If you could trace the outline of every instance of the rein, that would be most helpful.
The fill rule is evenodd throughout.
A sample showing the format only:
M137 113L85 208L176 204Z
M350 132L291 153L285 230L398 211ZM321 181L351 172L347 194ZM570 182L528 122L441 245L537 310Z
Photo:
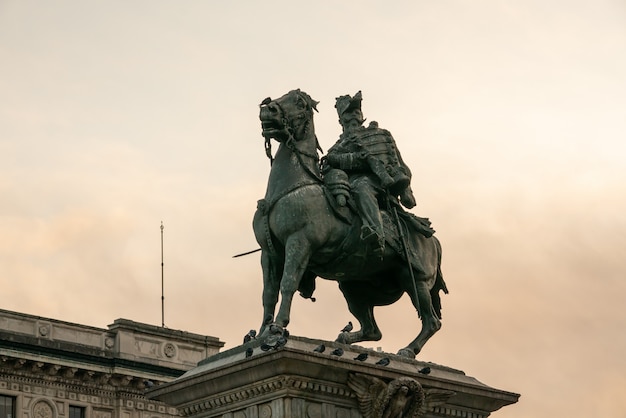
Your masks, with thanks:
M294 134L294 124L292 120L286 116L287 114L278 101L274 102L281 112L282 116L281 122L288 134L288 137L284 144L297 158L299 163L304 169L310 177L311 177L317 182L322 183L323 180L319 174L315 172L307 165L302 161L302 156L306 156L316 161L316 166L319 162L319 156L315 153L311 153L300 150L295 145L296 140ZM271 151L271 138L267 137L265 139L265 152L270 161L270 166L273 166L274 158ZM306 117L307 112L312 112L311 108L309 107L297 113L292 119L297 121ZM306 135L308 131L310 120L305 120L304 134ZM323 152L316 135L315 136L316 148L323 153Z
M302 155L306 156L315 160L316 164L318 164L319 160L318 154L313 154L302 151L297 148L293 143L293 137L290 132L290 138L286 141L285 145L291 152L295 154L300 164L309 175L311 177L319 183L323 183L323 180L319 174L315 172L307 165L302 161ZM317 143L317 137L316 140Z

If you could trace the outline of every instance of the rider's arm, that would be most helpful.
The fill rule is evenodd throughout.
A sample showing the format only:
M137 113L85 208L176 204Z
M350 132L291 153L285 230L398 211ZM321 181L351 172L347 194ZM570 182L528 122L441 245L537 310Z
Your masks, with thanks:
M333 167L348 171L355 170L362 170L368 168L367 161L367 153L363 152L347 152L343 153L337 152L329 152L327 159L328 163Z

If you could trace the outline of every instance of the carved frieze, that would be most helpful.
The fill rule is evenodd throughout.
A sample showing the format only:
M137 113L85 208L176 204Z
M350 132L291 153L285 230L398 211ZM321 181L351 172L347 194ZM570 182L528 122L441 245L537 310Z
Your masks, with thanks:
M2 356L0 359L0 373L5 373L8 375L19 376L25 379L43 379L51 383L67 385L92 386L102 388L108 386L130 388L141 390L145 389L146 385L146 380L131 375L118 373L112 374L66 366L58 364L39 361L32 361L24 359ZM151 380L151 385L163 383L159 381ZM30 390L27 386L24 390Z
M92 417L95 418L112 418L112 411L110 410L106 410L98 409L94 408L92 412Z
M283 415L275 410L282 407L282 403L264 403L263 399L275 392L287 390L293 390L305 397L320 398L319 402L299 400L301 405L294 399L290 408L302 411L295 416L314 418L320 418L329 414L322 414L322 400L327 400L346 407L333 406L333 415L337 418L349 418L352 414L349 406L354 403L354 395L351 390L343 385L298 377L288 376L283 376L277 379L246 387L239 390L222 393L218 396L203 399L196 403L183 407L180 411L183 416L194 416L212 411L217 411L235 407L239 404L255 405L256 399L256 417L261 418L269 418ZM233 413L232 418L237 414L244 414L239 418L246 418L245 408Z

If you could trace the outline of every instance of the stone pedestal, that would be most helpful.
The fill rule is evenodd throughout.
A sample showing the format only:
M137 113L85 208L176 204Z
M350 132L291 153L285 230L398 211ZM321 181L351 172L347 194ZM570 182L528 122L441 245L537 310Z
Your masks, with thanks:
M504 406L517 402L519 395L490 387L460 371L434 364L405 359L394 355L352 346L291 336L285 345L271 349L257 340L207 358L196 367L174 381L153 388L147 392L147 396L177 407L183 416L197 418L221 417L226 418L357 418L369 415L373 418L381 418L382 414L394 416L391 410L394 403L398 406L398 396L387 396L384 411L380 407L382 397L374 392L380 389L389 390L391 382L410 380L426 393L426 402L420 414L425 417L454 417L477 418L486 417ZM354 380L364 382L376 382L366 387L371 394L363 394L363 385L355 387ZM321 344L325 345L325 352L319 353L313 350ZM375 364L385 358L390 360L387 366ZM367 353L365 361L354 360L358 355ZM341 356L332 353L338 347L344 351Z

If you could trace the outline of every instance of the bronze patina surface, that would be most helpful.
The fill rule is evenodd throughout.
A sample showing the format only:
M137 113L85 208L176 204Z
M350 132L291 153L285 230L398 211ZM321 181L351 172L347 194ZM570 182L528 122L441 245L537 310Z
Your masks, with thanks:
M316 277L337 281L351 312L360 324L360 329L340 333L336 341L348 344L364 341L377 341L382 335L374 318L373 307L395 303L405 292L409 295L422 323L420 333L397 354L413 358L441 327L441 306L439 292L447 290L441 271L441 246L427 219L418 217L404 210L403 206L414 207L415 201L410 186L411 172L403 161L391 134L374 123L363 128L364 119L361 112L361 94L338 97L336 106L344 133L321 161L318 153L320 149L314 128L313 115L317 102L301 90L294 90L277 99L266 98L260 105L260 117L266 152L272 163L265 197L259 201L253 222L254 233L262 251L261 260L264 281L263 296L264 313L260 333L272 345L278 344L289 322L293 296L297 290L306 298L312 297ZM272 139L280 144L274 156L271 149ZM276 314L279 296L281 300Z

